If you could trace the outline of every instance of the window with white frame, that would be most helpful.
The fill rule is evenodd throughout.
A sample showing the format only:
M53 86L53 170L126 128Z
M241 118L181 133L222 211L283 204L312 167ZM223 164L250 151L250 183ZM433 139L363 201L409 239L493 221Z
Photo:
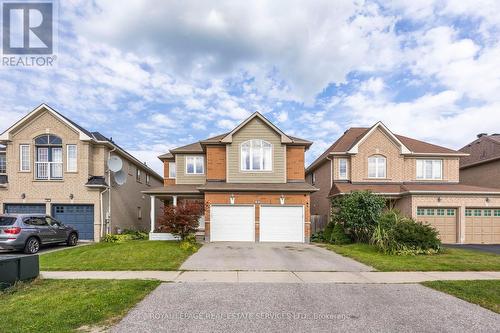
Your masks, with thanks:
M146 185L150 185L150 175L146 173Z
M343 158L342 158L340 159L339 160L339 179L343 179L343 180L347 179L347 171L348 173L347 167L348 169L347 163L347 159Z
M67 146L67 172L77 172L77 145L71 144Z
M191 175L199 175L204 174L204 157L202 156L187 156L186 159L186 174Z
M21 171L25 172L30 171L30 146L28 145L20 145L20 171Z
M316 182L316 176L315 172L312 172L312 177L311 175L312 180L312 184L313 186Z
M245 142L241 144L241 163L240 163L242 171L272 171L272 144L266 141L258 139L254 139Z
M169 162L168 165L169 169L169 173L168 177L171 179L175 179L176 177L176 166L175 162Z
M63 177L63 150L62 139L56 135L45 134L35 138L35 178L38 180L61 180Z
M141 182L141 171L137 166L136 171L136 180L137 182Z
M383 156L379 155L375 155L368 158L368 177L371 178L386 178L386 158Z
M416 163L417 170L416 175L417 173L417 179L429 179L427 180L436 179L442 179L442 160L426 160L418 159Z
M0 154L0 174L6 174L6 155L4 154Z

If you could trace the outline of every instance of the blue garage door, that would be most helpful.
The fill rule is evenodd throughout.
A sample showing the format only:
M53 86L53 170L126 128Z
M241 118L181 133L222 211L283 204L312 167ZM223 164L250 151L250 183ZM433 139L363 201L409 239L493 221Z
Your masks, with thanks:
M46 205L44 204L4 204L4 212L8 214L45 214L46 212Z
M70 205L54 204L52 207L52 216L57 220L61 222L66 225L70 226L78 230L79 234L79 238L83 240L94 240L94 205Z

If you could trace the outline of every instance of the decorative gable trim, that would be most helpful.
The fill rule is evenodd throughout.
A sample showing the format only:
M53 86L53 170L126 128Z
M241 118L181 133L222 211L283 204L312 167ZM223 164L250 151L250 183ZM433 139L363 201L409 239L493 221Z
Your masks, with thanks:
M10 141L11 137L11 133L24 125L34 117L39 114L45 111L48 112L79 134L79 139L83 141L91 141L93 138L73 124L60 114L46 104L42 104L19 120L1 134L0 135L0 141Z
M399 145L401 154L412 154L411 150L406 147L384 124L380 121L379 121L356 142L347 152L349 154L357 154L360 146L375 130L379 128L383 130L397 145Z
M262 115L258 112L256 112L253 114L234 129L221 139L222 144L223 143L232 143L232 136L252 120L255 118L259 118L261 120L267 125L270 127L281 136L281 142L284 143L293 143L293 140L289 137L277 127L268 120Z

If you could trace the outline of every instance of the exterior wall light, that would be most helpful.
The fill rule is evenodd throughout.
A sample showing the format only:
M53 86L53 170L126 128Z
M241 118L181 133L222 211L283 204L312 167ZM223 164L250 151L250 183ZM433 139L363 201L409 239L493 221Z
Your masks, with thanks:
M234 205L235 201L235 197L234 194L231 194L230 199L230 204L233 205Z
M74 195L72 194L69 195L70 200L73 200L74 199Z
M26 194L24 193L21 194L21 199L25 199L26 198Z
M283 205L285 204L285 196L282 194L281 193L280 200L280 204Z

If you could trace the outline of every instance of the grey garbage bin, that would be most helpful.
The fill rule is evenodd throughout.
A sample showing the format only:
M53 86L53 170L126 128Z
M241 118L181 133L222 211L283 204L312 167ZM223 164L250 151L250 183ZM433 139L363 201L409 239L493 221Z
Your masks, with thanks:
M12 284L17 281L20 281L32 279L38 277L39 273L39 255L0 255L0 284L8 285Z

